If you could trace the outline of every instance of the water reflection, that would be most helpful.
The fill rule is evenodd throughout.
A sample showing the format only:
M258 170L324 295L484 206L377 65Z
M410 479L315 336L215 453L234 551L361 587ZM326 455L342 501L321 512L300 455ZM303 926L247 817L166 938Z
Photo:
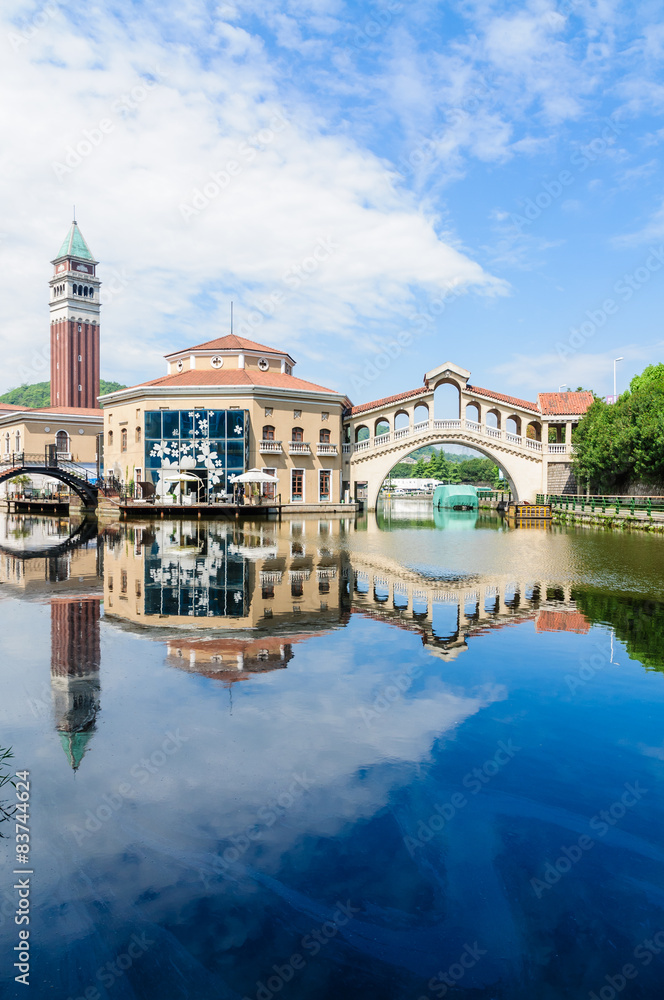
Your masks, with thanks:
M20 763L34 769L33 849L41 867L34 924L40 974L33 996L80 997L88 991L143 1000L284 996L290 1000L434 997L430 982L477 942L484 953L454 990L462 1000L562 996L585 1000L661 923L661 852L663 679L624 659L622 647L659 670L663 606L602 585L616 565L602 537L545 532L537 537L476 526L469 531L398 528L307 518L280 524L160 523L103 528L96 549L86 540L64 553L68 577L45 589L49 555L34 556L38 571L33 588L14 578L0 605L4 637L19 636L3 664L3 719ZM588 830L590 818L617 802L628 781L649 789L646 799L595 839L593 850L538 898L531 884ZM135 934L152 943L107 989L98 973L125 953ZM657 997L661 975L654 963L641 971L634 996ZM643 560L639 541L619 572L639 581ZM296 953L305 963L290 979L268 984ZM44 680L50 680L48 712L31 711ZM1 918L2 947L10 950L14 931ZM340 904L351 908L349 922L333 924ZM413 535L423 539L426 561L414 547ZM514 750L495 764L501 744Z

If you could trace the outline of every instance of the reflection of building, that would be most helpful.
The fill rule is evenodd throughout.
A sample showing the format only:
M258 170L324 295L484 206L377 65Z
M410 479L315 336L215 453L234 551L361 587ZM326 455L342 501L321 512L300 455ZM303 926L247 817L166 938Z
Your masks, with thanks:
M341 487L342 414L349 401L345 395L293 376L294 361L287 352L230 335L167 355L167 374L153 381L104 396L105 468L124 480L151 480L159 493L179 491L178 472L195 477L185 489L204 495L228 491L231 477L254 466L263 469L279 478L275 491L285 503L339 503Z
M253 675L286 668L294 655L292 646L309 638L313 634L298 634L293 636L266 636L247 638L236 637L210 640L185 639L168 641L167 646L167 663L172 666L222 681L227 684L246 679Z
M264 628L278 633L284 629L310 632L338 624L344 614L341 603L342 557L337 544L343 521L302 520L281 524L270 522L253 525L242 522L158 522L145 529L123 525L107 533L104 578L105 610L108 617L157 628L228 629Z
M101 555L96 538L83 530L77 530L68 519L40 516L8 515L0 517L0 582L8 589L20 590L22 596L33 598L50 597L54 595L94 594L101 591L99 559Z
M100 615L100 598L87 597L51 601L51 679L56 728L59 733L63 748L73 769L77 770L95 729L96 717L100 707L99 699L100 641L99 627Z

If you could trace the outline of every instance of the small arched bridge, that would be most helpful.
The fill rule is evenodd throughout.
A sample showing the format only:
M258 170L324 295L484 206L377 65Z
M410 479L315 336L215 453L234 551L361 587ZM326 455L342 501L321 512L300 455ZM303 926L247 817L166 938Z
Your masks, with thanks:
M97 509L99 487L86 470L70 462L65 462L57 458L57 455L35 455L23 453L2 456L0 468L0 483L7 481L21 475L42 475L62 482L78 495L84 507Z
M572 431L593 400L591 392L539 393L537 402L531 402L475 386L470 383L470 372L448 361L427 373L422 387L354 407L345 413L344 478L350 485L353 496L366 484L368 509L375 509L381 485L394 465L425 445L455 444L473 448L501 467L517 499L534 501L537 493L562 493L571 484ZM434 408L436 389L451 384L459 393L458 417L449 419L436 419Z

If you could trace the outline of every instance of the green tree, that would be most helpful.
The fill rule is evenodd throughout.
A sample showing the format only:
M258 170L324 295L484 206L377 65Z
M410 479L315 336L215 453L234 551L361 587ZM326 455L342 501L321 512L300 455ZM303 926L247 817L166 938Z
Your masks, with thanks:
M0 397L0 401L12 405L25 406L31 408L39 408L51 405L50 394L50 381L29 385L25 384L11 390ZM119 383L101 379L100 384L100 394L110 393L127 387Z

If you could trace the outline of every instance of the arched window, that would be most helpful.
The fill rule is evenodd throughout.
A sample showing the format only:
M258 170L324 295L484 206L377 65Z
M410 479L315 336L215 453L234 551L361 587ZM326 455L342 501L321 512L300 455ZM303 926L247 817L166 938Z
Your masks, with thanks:
M292 442L303 442L304 438L304 433L302 428L298 427L294 427L292 430L292 439L291 437Z
M113 444L113 431L109 429L108 434L108 445L110 448Z
M262 433L262 439L265 441L275 441L275 429L273 425L264 425ZM292 439L295 440L295 438Z
M135 432L135 441L140 444L141 440L141 428L137 426Z
M87 297L88 295L88 290L87 286L83 289L84 297Z
M123 452L127 451L127 429L123 428L121 432L121 451Z
M21 448L21 438L20 431L16 431L15 436L15 452L20 452Z
M10 434L8 431L5 435L5 453L8 454L10 453Z
M89 297L92 298L94 297L94 288L90 288L89 291Z
M320 443L330 444L331 440L331 433L329 429L321 429L319 435L319 439Z
M56 435L56 449L59 455L68 453L70 449L69 444L69 436L67 432L63 430L59 430Z

